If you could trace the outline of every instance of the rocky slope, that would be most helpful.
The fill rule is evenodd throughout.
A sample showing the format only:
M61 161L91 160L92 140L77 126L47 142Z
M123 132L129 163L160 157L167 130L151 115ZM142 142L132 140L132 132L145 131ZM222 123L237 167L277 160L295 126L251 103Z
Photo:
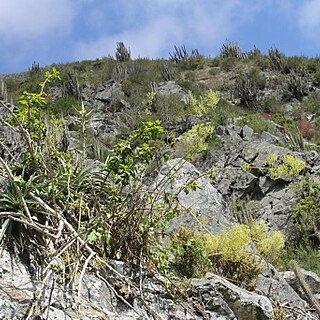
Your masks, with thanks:
M145 187L167 200L168 195L175 196L182 211L167 223L166 235L175 235L181 227L192 227L197 230L217 234L231 226L262 220L267 222L270 231L279 230L289 238L297 231L293 212L301 196L297 189L306 176L319 183L320 159L318 151L294 150L288 146L289 137L287 129L271 120L266 120L270 129L257 132L249 125L242 125L234 119L229 119L215 128L215 145L209 148L201 158L192 163L182 158L176 148L184 132L201 121L193 114L173 120L171 110L151 110L156 104L149 106L145 100L139 106L129 101L124 81L111 80L83 85L80 96L84 106L89 110L86 125L94 138L92 144L87 144L85 152L98 168L104 165L95 158L98 147L96 141L103 142L104 151L113 152L112 147L106 142L118 135L126 135L137 126L132 114L140 114L142 119L162 114L166 128L173 133L166 141L172 139L173 143L167 145L165 150L166 160L147 177ZM70 276L61 259L52 259L50 267L37 264L29 254L24 255L21 237L16 236L12 244L0 252L0 319L214 319L237 319L241 320L268 319L319 319L320 279L316 273L288 265L287 271L279 272L266 258L256 257L262 267L250 285L228 279L220 275L209 272L201 278L191 277L185 289L170 287L167 277L149 266L132 264L114 259L108 260L104 266L91 266L90 261L94 255L93 249L88 249L88 240L80 242L82 251L88 250L90 256L84 257L79 272ZM2 96L1 119L3 124L0 129L1 139L1 183L4 188L6 176L6 161L12 165L22 156L26 149L21 133L6 122L9 110L16 113L17 107L4 101ZM169 98L187 105L189 97L186 91L173 80L152 82L152 90L156 95ZM74 111L65 116L66 151L76 151L81 155L81 140L78 121ZM288 155L303 162L303 169L291 174L274 178L268 168L281 166ZM50 90L50 100L58 100L64 97L66 88L62 86L53 86ZM191 181L196 181L196 188L185 189ZM4 230L5 219L0 216L0 227ZM270 165L270 155L276 155L275 163ZM257 254L252 243L252 255ZM65 234L72 234L70 227ZM272 73L267 79L272 81ZM0 240L4 236L0 230ZM80 234L72 235L80 239ZM185 285L181 277L180 284Z

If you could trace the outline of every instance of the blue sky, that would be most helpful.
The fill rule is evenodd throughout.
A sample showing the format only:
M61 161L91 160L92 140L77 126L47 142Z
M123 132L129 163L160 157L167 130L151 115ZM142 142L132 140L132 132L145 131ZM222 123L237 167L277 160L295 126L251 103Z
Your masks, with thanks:
M57 63L101 58L109 55L113 55L117 42L122 41L131 48L132 57L167 58L175 45L185 45L189 49L196 48L207 56L216 56L221 46L227 39L238 43L243 50L250 50L255 45L265 53L271 47L276 47L287 55L320 56L320 0L117 0L0 0L0 73L12 73L28 70L34 61L39 62L41 66Z

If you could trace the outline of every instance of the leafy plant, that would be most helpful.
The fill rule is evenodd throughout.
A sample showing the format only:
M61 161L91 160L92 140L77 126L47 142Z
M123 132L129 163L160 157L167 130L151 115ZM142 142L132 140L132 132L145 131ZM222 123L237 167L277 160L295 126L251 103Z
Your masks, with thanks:
M182 143L186 151L186 158L194 157L196 153L198 155L208 150L209 144L210 139L212 139L215 132L215 128L210 124L206 124L200 123L202 124L197 124L193 126L190 130L184 133L182 137Z
M191 91L188 92L189 104L191 105L192 111L195 115L196 116L200 118L209 115L213 114L219 101L219 97L218 97L217 93L212 90L208 90L205 94L197 98L193 95Z
M172 254L174 258L174 267L176 268L177 272L189 278L194 277L201 277L206 271L211 269L212 266L206 251L206 245L205 243L206 239L204 235L195 233L192 229L181 228L176 235L172 241L171 246Z

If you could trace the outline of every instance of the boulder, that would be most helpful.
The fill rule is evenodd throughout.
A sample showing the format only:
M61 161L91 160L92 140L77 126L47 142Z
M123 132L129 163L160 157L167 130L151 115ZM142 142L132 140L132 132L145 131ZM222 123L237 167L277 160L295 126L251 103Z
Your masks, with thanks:
M213 232L218 232L235 222L234 218L230 215L230 211L223 198L216 188L214 188L207 176L201 175L194 165L183 159L179 158L167 161L163 166L157 178L154 188L158 192L168 193L173 195L177 195L179 202L183 208L182 212L170 222L168 231L171 232L182 226L187 227L194 227L198 229L206 228ZM186 190L187 184L195 181L197 186L196 190Z
M182 101L186 102L188 101L188 97L187 93L183 90L181 86L180 86L174 81L169 81L165 82L159 82L156 87L156 92L163 95L176 94L180 96Z
M229 317L227 319L250 320L274 320L274 315L272 305L270 300L265 296L260 295L254 292L250 292L235 285L220 276L212 274L207 274L206 278L202 279L192 279L192 295L198 297L199 302L207 307L211 311L222 310L224 315Z
M291 219L292 209L295 204L297 199L295 193L293 189L290 185L282 189L281 184L273 187L260 201L261 212L259 218L267 222L271 230L281 230L283 233L288 235L292 229L292 223Z
M309 287L314 296L320 295L320 278L316 273L300 268L300 271L306 283ZM281 276L288 282L303 299L307 298L304 293L294 272L292 271L283 271L285 272L280 272Z
M307 306L307 304L288 283L283 277L272 265L261 262L264 266L263 271L257 278L256 282L255 291L258 293L269 297L272 301L281 305L285 304L289 305L303 309Z

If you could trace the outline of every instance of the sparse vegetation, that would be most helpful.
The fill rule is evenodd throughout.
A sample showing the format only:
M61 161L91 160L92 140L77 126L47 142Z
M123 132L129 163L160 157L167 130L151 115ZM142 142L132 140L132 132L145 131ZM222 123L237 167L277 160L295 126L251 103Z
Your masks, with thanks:
M26 74L4 77L0 92L2 125L13 134L18 133L23 147L7 158L1 155L0 204L0 242L4 245L17 244L17 250L26 250L27 255L33 256L37 265L47 265L47 273L77 275L86 262L92 270L108 264L108 259L122 260L154 273L156 269L174 285L178 277L201 277L208 271L216 273L245 288L252 288L254 279L261 270L261 258L284 268L293 257L304 267L319 272L320 215L318 207L320 188L318 180L301 178L307 172L317 173L317 163L315 151L308 153L271 153L262 159L252 150L252 161L243 154L234 159L233 150L225 151L224 167L215 169L215 163L219 163L225 141L220 137L226 133L235 144L243 138L245 129L257 140L264 135L266 148L271 144L287 147L293 151L320 150L320 109L319 86L320 62L318 58L288 57L272 47L266 55L256 48L245 53L237 43L227 41L222 47L218 57L206 58L195 48L189 54L185 46L175 46L168 60L132 59L130 49L121 42L117 43L115 57L42 68L36 62ZM183 211L177 196L162 192L163 182L154 188L154 177L165 160L178 156L189 160L213 179L216 172L237 170L248 173L253 181L250 190L242 193L233 204L233 213L239 223L216 234L184 227L174 234L167 234L167 225ZM292 225L294 237L285 238L279 231L269 232L267 222L255 222L261 214L259 202L269 190L281 190L291 183L296 185L296 203L289 218ZM96 118L91 117L94 107L88 100L112 85L111 94L95 100L99 108ZM243 187L239 178L239 185L226 186L225 198ZM198 187L195 178L184 190L196 191ZM7 134L0 139L1 146L12 143ZM166 173L166 179L174 182L175 174L174 170ZM12 96L16 107L3 102ZM95 124L103 118L104 126L96 129ZM235 167L229 166L229 160L238 162ZM286 318L279 308L277 317ZM46 73L43 81L41 73L42 69ZM62 261L57 266L57 256Z

